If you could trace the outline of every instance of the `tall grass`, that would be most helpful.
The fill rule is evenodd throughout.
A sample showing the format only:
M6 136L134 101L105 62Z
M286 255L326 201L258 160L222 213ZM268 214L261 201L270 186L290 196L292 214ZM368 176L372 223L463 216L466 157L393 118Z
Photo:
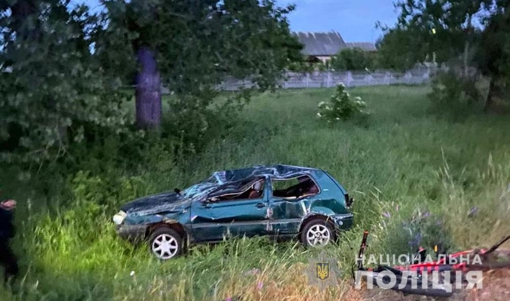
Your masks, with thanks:
M257 96L243 112L235 128L224 137L216 139L200 154L184 162L184 169L173 164L174 155L164 143L155 143L136 155L136 160L119 152L115 141L110 141L87 155L81 172L60 176L46 169L28 181L21 181L11 176L16 167L5 167L0 177L2 189L21 202L17 213L18 235L13 243L21 259L23 278L14 288L15 294L0 289L1 300L225 300L238 297L242 300L352 300L363 299L363 292L351 289L348 277L364 228L372 231L368 253L399 252L409 249L408 236L402 234L401 222L420 212L428 211L443 220L442 231L451 238L456 249L491 244L507 231L510 220L510 153L509 119L501 117L474 115L459 123L449 123L428 114L427 87L404 87L355 88L350 93L363 98L372 114L367 127L344 122L334 125L321 124L315 117L318 102L328 99L333 89L283 91ZM262 239L242 239L210 247L198 247L182 258L162 263L152 258L145 246L135 247L119 240L113 231L111 217L122 203L139 196L189 185L209 175L212 171L250 165L275 163L311 166L325 169L341 182L355 199L355 228L343 235L340 244L326 249L328 254L335 257L345 274L337 287L323 293L309 284L305 272L308 262L318 256L318 250L305 250L295 242L275 244Z

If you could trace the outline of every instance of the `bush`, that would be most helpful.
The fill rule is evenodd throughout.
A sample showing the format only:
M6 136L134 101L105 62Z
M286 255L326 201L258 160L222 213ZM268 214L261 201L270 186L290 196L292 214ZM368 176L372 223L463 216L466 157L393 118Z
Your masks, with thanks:
M332 58L331 63L331 67L335 70L365 70L366 68L371 69L374 67L374 56L360 48L348 48L341 51Z
M244 91L240 92L219 94L215 91L211 92L206 91L200 95L189 95L176 97L168 99L169 111L164 117L163 122L163 132L161 138L170 140L175 147L175 151L174 155L180 159L197 154L204 150L207 145L214 140L228 134L235 124L236 125L238 114L251 97L251 91Z
M318 104L319 109L317 115L318 117L326 120L329 122L333 122L343 120L347 120L357 116L365 117L368 116L368 113L364 111L366 104L362 101L360 97L352 98L345 90L345 86L341 84L337 86L336 93L331 96L329 105L324 102Z
M452 120L457 120L467 117L471 111L472 112L476 103L478 103L481 98L481 94L477 89L475 79L471 78L458 77L453 70L449 72L439 73L436 78L432 81L432 92L428 94L431 104L430 110L434 113Z
M386 242L386 248L390 253L399 254L406 254L415 253L419 247L426 248L431 256L434 245L439 245L447 249L451 249L452 245L451 235L444 229L444 217L433 214L426 210L420 209L416 209L409 218L400 219L396 216L392 218L396 220L388 229L389 233ZM390 212L382 214L387 218L391 218Z

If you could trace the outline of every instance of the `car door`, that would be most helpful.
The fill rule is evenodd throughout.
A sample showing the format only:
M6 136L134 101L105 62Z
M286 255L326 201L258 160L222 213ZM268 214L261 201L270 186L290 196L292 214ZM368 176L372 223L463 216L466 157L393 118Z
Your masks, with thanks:
M306 178L312 181L319 188L314 179L310 177L310 175L303 174L301 175L296 175L296 177L287 179L277 179L271 178L271 184L268 192L269 206L271 214L270 217L270 230L271 235L281 236L285 236L297 234L300 225L303 218L308 212L307 208L310 202L318 196L319 192L307 193L300 195L298 194L293 197L287 197L282 195L278 192L291 191L296 185L295 181L299 178ZM275 183L279 182L284 182L284 187L289 187L275 192Z
M193 234L193 239L198 242L208 242L221 241L224 237L243 236L251 237L259 235L267 235L268 185L269 181L265 180L263 192L261 198L247 199L223 200L215 202L196 202L192 204L191 211L191 223Z

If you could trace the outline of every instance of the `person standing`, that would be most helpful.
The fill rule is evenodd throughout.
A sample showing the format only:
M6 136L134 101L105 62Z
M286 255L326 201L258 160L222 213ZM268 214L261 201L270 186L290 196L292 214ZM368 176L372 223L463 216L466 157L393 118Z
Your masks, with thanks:
M0 263L4 268L4 280L6 283L15 278L18 274L19 269L17 259L15 255L11 249L9 244L10 240L14 237L15 233L15 228L13 222L13 212L16 207L16 201L12 200L8 200L0 203Z

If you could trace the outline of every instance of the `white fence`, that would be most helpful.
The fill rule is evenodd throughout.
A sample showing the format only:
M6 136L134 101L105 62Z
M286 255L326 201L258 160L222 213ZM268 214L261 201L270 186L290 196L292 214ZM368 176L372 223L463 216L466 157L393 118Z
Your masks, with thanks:
M437 72L437 68L429 67L416 68L402 73L387 71L361 72L325 72L303 73L286 73L286 79L280 83L283 89L318 88L333 87L341 83L348 87L386 85L401 84L417 85L429 83L432 76ZM248 80L228 80L218 86L218 89L229 91L235 91L242 87L247 88L254 85Z
M305 73L288 72L284 81L280 82L282 89L297 89L334 87L341 83L348 87L388 85L402 84L413 85L419 85L429 83L431 79L440 69L445 70L449 68L443 67L434 67L418 67L401 73L392 71L355 72L351 71L341 72L335 72L327 71L323 72ZM242 80L230 79L223 82L223 84L217 86L217 90L232 91L238 90L242 87L247 88L254 86L249 80ZM162 94L169 94L170 90L162 86Z

